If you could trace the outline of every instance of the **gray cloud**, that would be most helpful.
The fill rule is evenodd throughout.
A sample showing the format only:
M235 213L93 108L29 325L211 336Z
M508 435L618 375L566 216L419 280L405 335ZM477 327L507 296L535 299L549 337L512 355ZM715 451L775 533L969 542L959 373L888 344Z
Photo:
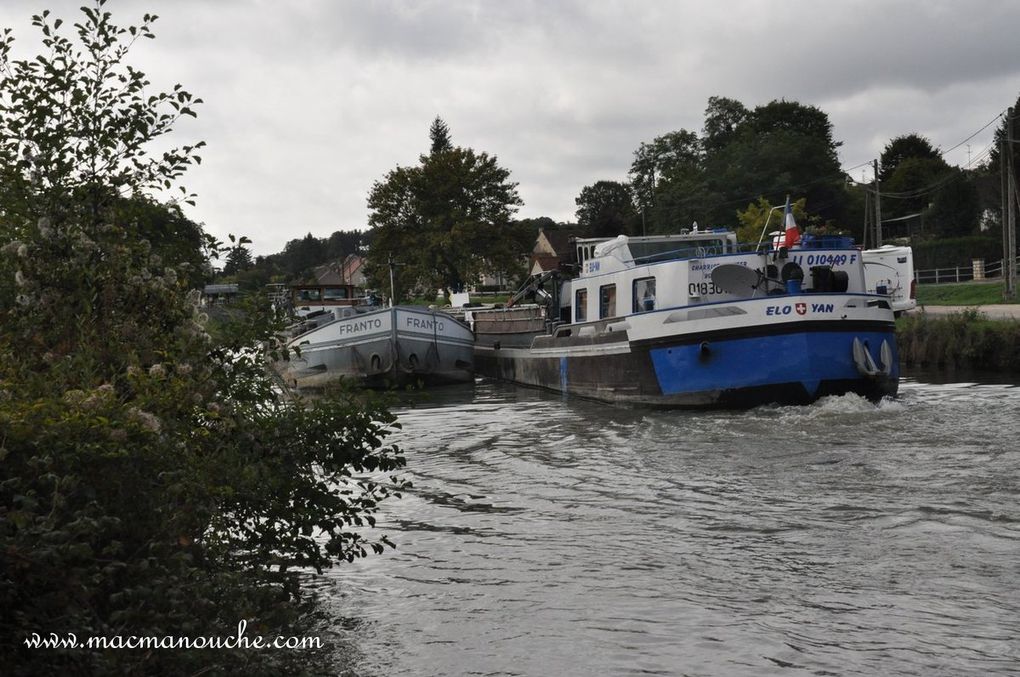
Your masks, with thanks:
M526 203L520 215L571 219L579 189L598 179L624 179L637 144L680 127L699 131L708 96L726 95L752 106L782 97L819 106L831 116L847 167L872 159L892 136L919 131L944 148L957 144L1015 100L1020 87L1020 62L1011 34L1020 23L1020 4L988 0L981 2L847 0L841 3L736 1L722 3L589 1L357 1L181 0L157 2L110 0L107 6L123 24L150 10L162 16L156 26L157 40L138 43L131 59L164 88L179 82L206 101L197 120L182 122L173 141L207 140L204 163L188 175L187 185L199 194L199 205L189 213L215 234L244 233L254 240L256 253L270 253L307 232L322 236L341 228L366 226L366 196L374 181L399 164L412 164L428 147L427 128L437 113L450 124L455 142L497 155L513 176ZM0 6L0 25L15 28L21 50L34 49L36 37L27 17L45 7L72 19L83 0L5 0ZM991 137L991 129L970 143L976 156ZM966 163L965 147L950 154L951 162Z

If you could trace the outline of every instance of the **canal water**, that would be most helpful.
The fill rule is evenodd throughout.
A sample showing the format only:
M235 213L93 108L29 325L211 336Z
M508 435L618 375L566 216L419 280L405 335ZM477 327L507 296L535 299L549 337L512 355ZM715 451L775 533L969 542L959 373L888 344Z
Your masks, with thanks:
M1020 387L987 381L938 383L925 374L903 379L900 399L875 405L854 396L830 398L808 407L766 407L743 412L688 413L625 409L487 381L439 391L397 409L404 429L394 438L406 451L413 490L385 508L379 524L399 548L330 572L320 584L333 611L346 619L333 639L358 675L1017 675L1020 666Z

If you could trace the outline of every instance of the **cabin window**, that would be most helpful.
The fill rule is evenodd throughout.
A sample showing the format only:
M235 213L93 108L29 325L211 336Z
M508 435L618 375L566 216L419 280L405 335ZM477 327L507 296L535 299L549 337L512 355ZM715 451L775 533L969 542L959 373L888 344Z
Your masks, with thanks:
M575 294L575 311L574 313L576 322L585 322L587 314L587 289L578 289Z
M656 290L654 277L636 279L633 283L633 312L641 312L650 311L655 309L655 294Z
M344 300L348 298L348 290L343 287L339 288L325 288L323 295L324 300Z
M298 297L300 301L319 301L321 298L321 293L319 289L300 289L298 293Z
M600 287L600 319L612 317L616 317L616 284L604 285Z

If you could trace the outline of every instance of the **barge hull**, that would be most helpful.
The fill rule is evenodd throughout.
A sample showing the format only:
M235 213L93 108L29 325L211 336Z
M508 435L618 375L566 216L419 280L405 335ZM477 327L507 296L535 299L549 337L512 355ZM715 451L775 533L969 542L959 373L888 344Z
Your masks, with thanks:
M558 354L531 349L501 348L479 344L475 352L476 371L481 375L607 402L669 408L747 408L769 403L806 404L825 396L854 393L874 401L898 394L898 360L893 329L863 323L859 328L841 327L839 331L803 327L777 332L774 326L767 335L748 336L746 330L740 336L692 335L632 343L622 333L617 341L590 341L588 346L574 345ZM869 376L861 375L853 357L854 339L860 340L876 363L882 362L882 343L889 345L892 358L887 372Z

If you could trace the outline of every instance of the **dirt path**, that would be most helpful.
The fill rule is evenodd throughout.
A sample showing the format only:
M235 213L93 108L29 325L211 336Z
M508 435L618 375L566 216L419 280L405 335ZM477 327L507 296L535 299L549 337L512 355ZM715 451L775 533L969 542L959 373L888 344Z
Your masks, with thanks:
M989 305L953 306L930 305L920 306L913 312L916 313L924 312L930 315L946 315L954 313L960 313L967 310L975 309L980 313L991 319L1013 319L1020 320L1020 304L993 304Z

